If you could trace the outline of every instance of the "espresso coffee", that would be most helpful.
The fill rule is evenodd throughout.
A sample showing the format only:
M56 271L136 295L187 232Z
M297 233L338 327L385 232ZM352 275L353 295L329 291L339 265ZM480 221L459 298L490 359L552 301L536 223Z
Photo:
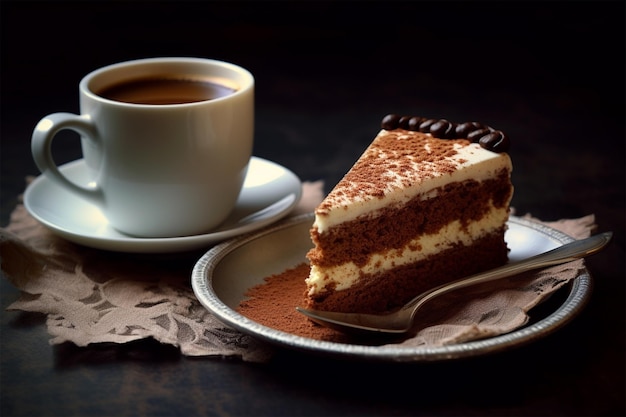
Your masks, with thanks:
M155 77L153 78L146 78L134 79L107 86L95 93L102 97L115 101L138 104L159 105L192 103L220 98L234 93L236 89L207 79L195 78Z

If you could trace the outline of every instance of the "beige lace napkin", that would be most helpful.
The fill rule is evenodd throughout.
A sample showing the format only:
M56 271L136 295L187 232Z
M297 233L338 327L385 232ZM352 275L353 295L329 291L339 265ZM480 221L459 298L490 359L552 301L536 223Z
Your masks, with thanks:
M46 314L48 331L52 335L51 344L70 342L82 347L94 343L123 343L150 337L162 343L177 346L185 356L235 356L247 361L261 362L268 360L274 350L270 346L224 325L199 304L190 286L191 270L201 253L182 255L143 255L112 253L75 245L51 233L28 214L23 205L19 204L12 214L10 224L0 230L0 253L4 275L21 291L21 296L7 308ZM576 276L583 265L582 260L530 277L536 288L547 287L539 294L532 291L518 292L508 289L475 303L471 302L443 325L432 326L405 343L430 346L456 342L504 332L524 324L527 319L525 312L547 295ZM564 220L547 224L576 238L588 237L594 225L594 216L590 215L577 220ZM303 198L293 214L311 212L323 197L323 183L303 183ZM485 303L504 306L499 314L483 317Z

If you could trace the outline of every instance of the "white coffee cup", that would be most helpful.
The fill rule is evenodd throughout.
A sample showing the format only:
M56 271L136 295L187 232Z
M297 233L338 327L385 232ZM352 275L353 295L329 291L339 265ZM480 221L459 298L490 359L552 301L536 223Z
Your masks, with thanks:
M254 128L254 79L250 71L230 63L200 58L152 58L115 64L97 70L85 76L79 83L80 115L69 113L53 113L43 118L34 129L31 145L34 159L41 172L49 179L98 206L114 228L126 234L141 237L165 237L184 236L208 232L225 220L234 207L243 185L252 151ZM53 161L52 144L55 135L64 128L80 133L84 160L93 176L89 186L79 185L66 178ZM201 82L213 83L222 90L219 98L194 87ZM194 97L173 97L172 88L180 93L181 87L191 92ZM164 98L154 99L155 90L158 96L167 96L168 104L153 104ZM121 91L122 96L116 95L114 87Z

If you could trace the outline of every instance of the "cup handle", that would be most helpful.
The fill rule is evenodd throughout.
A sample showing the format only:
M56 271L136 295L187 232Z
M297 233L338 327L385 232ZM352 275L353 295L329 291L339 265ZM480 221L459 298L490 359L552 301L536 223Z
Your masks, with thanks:
M40 120L33 132L31 142L31 150L35 163L43 174L58 185L59 185L98 205L102 205L104 198L102 190L97 184L92 187L84 187L75 183L62 174L53 159L52 152L52 142L57 133L62 130L68 129L74 131L92 141L97 141L97 136L95 133L95 127L88 115L78 115L70 113L53 113Z

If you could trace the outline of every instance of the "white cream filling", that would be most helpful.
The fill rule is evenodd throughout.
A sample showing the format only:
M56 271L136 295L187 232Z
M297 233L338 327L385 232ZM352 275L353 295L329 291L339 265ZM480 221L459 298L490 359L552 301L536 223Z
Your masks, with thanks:
M403 265L420 261L432 255L443 251L459 243L469 245L475 240L500 228L508 220L508 210L491 206L491 210L480 221L471 223L465 230L459 220L455 220L445 226L436 233L428 235L422 235L412 241L402 249L396 249L373 255L365 266L359 267L352 262L345 263L341 265L328 268L321 268L312 264L310 274L306 280L309 296L323 291L327 285L333 284L336 290L342 290L350 287L358 280L361 273L368 274L373 274ZM418 251L409 249L419 247Z

